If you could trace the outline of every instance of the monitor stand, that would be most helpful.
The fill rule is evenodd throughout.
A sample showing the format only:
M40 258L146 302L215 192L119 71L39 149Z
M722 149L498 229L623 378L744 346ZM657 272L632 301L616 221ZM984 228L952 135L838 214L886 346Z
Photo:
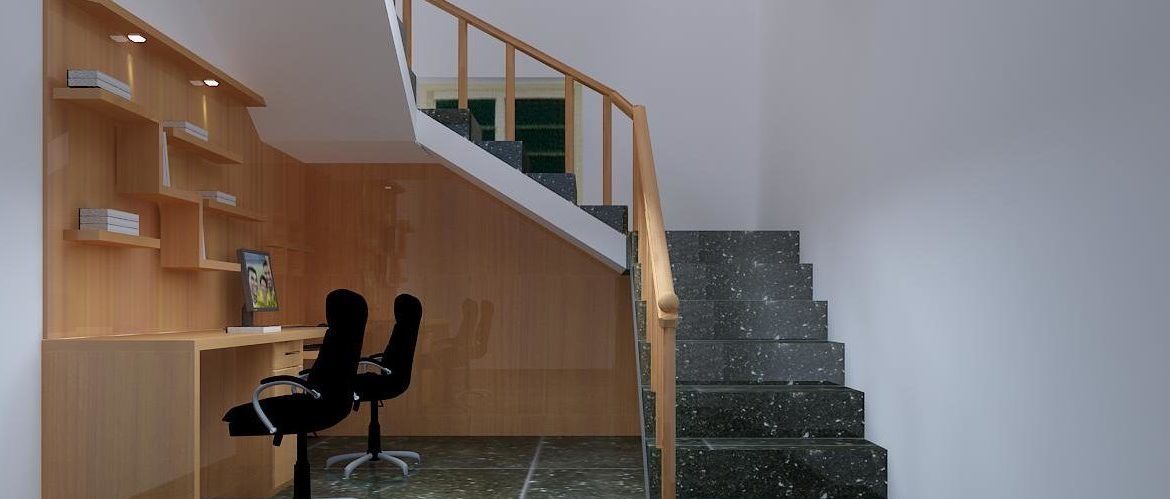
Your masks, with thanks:
M242 307L242 318L241 322L242 326L238 327L228 327L227 332L232 334L245 333L277 333L281 331L281 326L254 326L254 312L247 310L247 307Z

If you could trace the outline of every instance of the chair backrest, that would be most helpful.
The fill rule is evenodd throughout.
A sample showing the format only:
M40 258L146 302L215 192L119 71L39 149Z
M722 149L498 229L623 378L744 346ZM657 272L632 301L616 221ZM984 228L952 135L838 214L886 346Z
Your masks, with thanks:
M396 297L394 305L395 323L394 328L383 355L383 363L391 370L390 379L386 381L387 386L393 387L391 391L400 392L405 391L409 387L421 321L422 311L422 306L418 298L408 294L402 294Z
M357 381L356 372L361 356L361 351L368 314L368 307L364 298L358 293L345 289L331 291L326 299L326 314L329 327L324 337L316 360L307 378L307 384L322 393L322 398L329 402L334 402L348 408L352 403Z

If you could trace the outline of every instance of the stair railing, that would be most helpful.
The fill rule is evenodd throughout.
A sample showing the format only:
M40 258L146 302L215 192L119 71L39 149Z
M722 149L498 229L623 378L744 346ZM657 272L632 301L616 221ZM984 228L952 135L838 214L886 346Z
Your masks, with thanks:
M676 426L675 422L676 336L679 301L674 289L647 114L644 106L635 105L618 92L572 67L445 0L425 0L430 4L455 17L458 22L458 107L468 109L468 32L470 26L502 42L505 47L505 139L515 140L516 52L521 52L563 75L565 83L565 173L576 173L574 129L576 84L581 84L602 96L602 156L603 204L612 205L612 108L616 107L633 121L633 185L632 208L633 228L638 234L638 262L642 265L641 284L643 296L649 305L645 325L651 349L651 388L655 395L655 444L661 454L661 492L663 499L675 498L675 470ZM407 64L412 64L412 0L401 0L403 13L403 34Z

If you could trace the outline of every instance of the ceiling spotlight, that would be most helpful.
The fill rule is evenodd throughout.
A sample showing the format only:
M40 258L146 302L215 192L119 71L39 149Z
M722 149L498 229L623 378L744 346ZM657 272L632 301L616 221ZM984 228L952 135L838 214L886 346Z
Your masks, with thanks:
M136 33L131 33L125 36L130 41L136 43L142 43L146 42L146 38L144 35Z
M120 34L113 34L109 35L110 39L118 43L126 43L130 40L128 37Z
M206 85L210 87L216 87L220 84L217 80L213 79L206 79L202 82Z
M204 86L204 81L200 80L191 80L188 82L194 86Z

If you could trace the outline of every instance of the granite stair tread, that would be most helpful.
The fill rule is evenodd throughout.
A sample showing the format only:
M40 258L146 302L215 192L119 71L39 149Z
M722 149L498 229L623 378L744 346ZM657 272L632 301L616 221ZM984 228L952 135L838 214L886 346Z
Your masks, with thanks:
M844 385L845 358L844 344L823 340L798 340L739 339L735 340L680 340L676 341L677 377L678 383L695 384L741 384L764 385L806 383Z
M740 449L745 450L796 447L831 447L852 446L882 448L876 444L863 438L779 438L775 437L755 438L721 438L717 437L689 438L680 437L676 439L676 447L695 447L713 450L731 450Z
M813 296L813 267L809 264L783 264L761 263L752 264L694 263L672 263L675 291L681 300L811 300Z
M479 124L469 110L461 109L421 109L420 111L465 138L474 142L482 142L482 131Z
M574 174L564 173L529 173L527 176L563 198L574 204L577 203L576 179Z
M587 213L610 226L615 230L623 234L627 232L628 228L628 207L623 205L581 205L580 208Z
M522 141L477 141L475 144L515 169L522 171L524 170L524 146Z
M807 299L797 300L680 300L680 318L677 331L678 339L765 339L786 340L799 339L822 340L828 338L828 302Z
M668 248L672 262L685 263L732 263L736 262L747 263L753 262L766 263L799 263L799 232L795 231L667 231Z

